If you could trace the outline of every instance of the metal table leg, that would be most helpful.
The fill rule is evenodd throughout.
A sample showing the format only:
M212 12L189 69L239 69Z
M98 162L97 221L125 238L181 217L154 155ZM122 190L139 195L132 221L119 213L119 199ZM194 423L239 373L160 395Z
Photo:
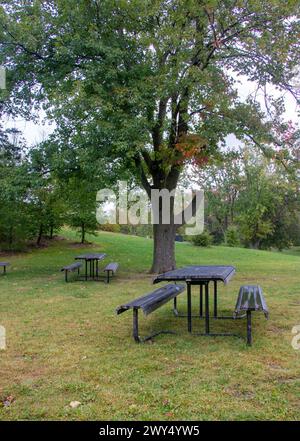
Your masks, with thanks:
M191 284L187 282L187 309L188 327L188 332L192 333L192 319L191 302Z
M247 310L247 343L250 347L252 344L252 330L251 315L251 311L249 310Z
M136 343L142 343L152 339L157 336L163 334L176 334L175 332L166 330L155 332L145 337L140 337L139 334L139 327L138 314L138 310L137 308L133 308L133 337Z
M208 334L209 334L209 298L209 282L205 283L205 333Z
M199 310L199 316L202 317L203 315L203 285L201 282L200 287L200 294L199 303L200 301Z
M217 281L214 281L214 316L216 319L217 315Z
M205 288L205 333L195 333L192 335L207 336L215 337L220 336L232 336L236 337L241 338L239 335L231 333L216 333L210 332L210 326L209 305L209 282L204 282ZM219 317L215 317L213 318L217 318Z
M88 278L88 268L87 261L85 258L85 278L86 282Z

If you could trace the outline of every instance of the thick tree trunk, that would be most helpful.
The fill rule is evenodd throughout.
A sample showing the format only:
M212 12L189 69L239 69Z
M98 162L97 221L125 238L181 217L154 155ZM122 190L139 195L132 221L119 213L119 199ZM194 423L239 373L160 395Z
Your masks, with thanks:
M175 242L176 228L174 225L154 224L153 227L153 237L154 241L153 258L153 262L151 270L152 273L160 273L174 269L175 269L176 265L175 254Z

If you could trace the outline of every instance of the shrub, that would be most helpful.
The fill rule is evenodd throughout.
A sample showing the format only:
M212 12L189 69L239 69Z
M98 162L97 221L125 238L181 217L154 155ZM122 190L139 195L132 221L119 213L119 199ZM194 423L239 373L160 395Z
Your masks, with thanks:
M212 237L208 231L204 231L204 232L198 235L193 236L191 239L192 242L195 246L208 247L212 244Z
M103 231L115 233L119 233L120 231L120 225L118 224L109 224L108 223L100 225L99 229Z
M228 228L226 232L226 245L230 247L236 247L240 245L240 239L238 231L236 227L232 226Z

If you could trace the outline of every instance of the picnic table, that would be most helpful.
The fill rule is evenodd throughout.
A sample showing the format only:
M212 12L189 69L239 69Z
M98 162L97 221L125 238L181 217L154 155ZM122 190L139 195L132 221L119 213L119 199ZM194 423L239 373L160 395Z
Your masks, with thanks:
M187 320L188 332L192 333L192 285L198 285L200 288L200 304L199 315L196 317L205 318L205 332L198 335L214 336L233 335L228 333L210 333L210 318L209 309L210 283L213 282L214 292L214 312L213 317L217 319L234 318L232 317L218 316L217 310L218 294L218 282L220 281L227 284L234 275L236 270L234 266L223 266L217 265L201 266L193 265L170 271L164 273L159 275L154 279L153 283L157 283L165 281L184 281L187 286ZM203 289L205 292L205 314L203 317ZM174 300L174 313L179 316L176 300Z
M10 265L10 263L8 262L0 262L0 267L3 267L3 274L6 274L6 267Z
M85 254L79 255L75 257L75 260L83 260L85 263L85 274L84 276L85 280L88 280L88 264L89 266L89 275L92 280L98 280L99 276L99 261L103 260L106 256L106 254L104 253L89 253Z

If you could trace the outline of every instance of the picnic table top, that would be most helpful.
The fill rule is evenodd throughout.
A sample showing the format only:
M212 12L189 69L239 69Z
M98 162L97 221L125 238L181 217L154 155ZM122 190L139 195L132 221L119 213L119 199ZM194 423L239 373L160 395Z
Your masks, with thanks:
M158 283L162 281L173 281L177 280L186 281L203 281L218 280L223 281L226 285L234 275L236 271L235 267L231 266L211 265L201 266L203 265L193 265L166 272L157 276L152 283Z
M79 255L75 257L75 260L101 260L105 258L106 256L106 254L104 253L89 253L85 254Z
M7 266L11 264L8 262L0 262L0 266Z

